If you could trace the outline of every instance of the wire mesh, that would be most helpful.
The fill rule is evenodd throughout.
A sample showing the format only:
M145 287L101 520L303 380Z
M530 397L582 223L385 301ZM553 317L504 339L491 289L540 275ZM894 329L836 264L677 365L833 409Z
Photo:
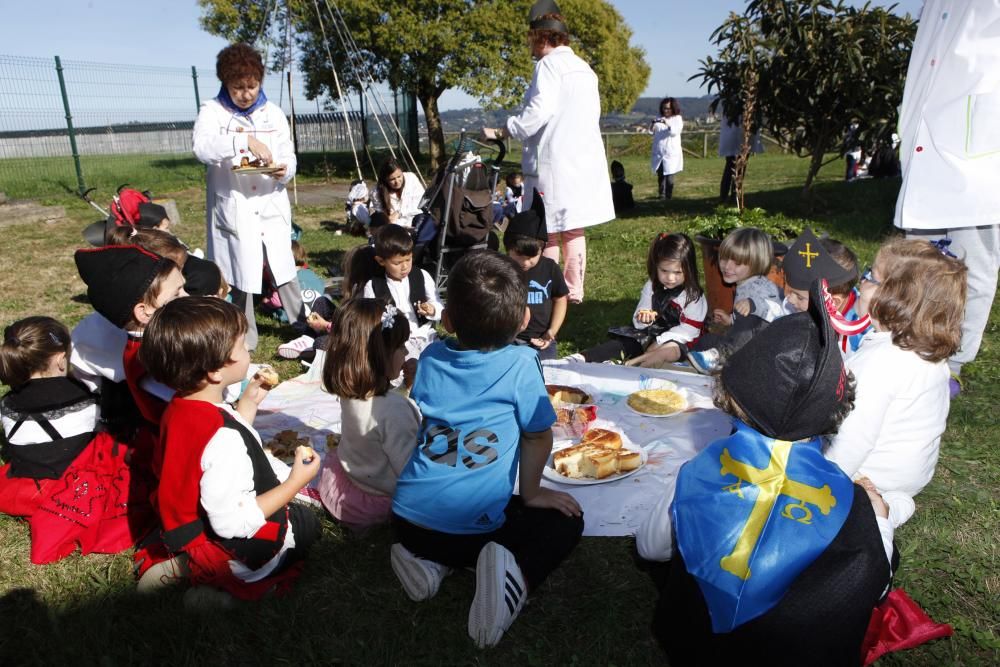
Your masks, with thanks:
M0 55L0 190L13 198L50 196L95 187L109 191L126 182L145 187L151 179L159 190L200 180L200 167L192 154L192 132L199 105L216 96L220 87L213 68L157 67L70 61L61 62L66 97L73 126L82 177L78 180L55 59ZM288 116L295 110L295 130L299 154L350 151L350 132L358 145L364 145L366 134L369 150L380 150L398 139L366 131L356 99L344 101L350 112L347 121L321 101L304 99L302 80L292 81L294 96L290 94L285 73L267 73L262 86L270 101L279 105ZM386 88L378 92L393 105L393 93ZM173 176L165 176L163 167L171 167Z

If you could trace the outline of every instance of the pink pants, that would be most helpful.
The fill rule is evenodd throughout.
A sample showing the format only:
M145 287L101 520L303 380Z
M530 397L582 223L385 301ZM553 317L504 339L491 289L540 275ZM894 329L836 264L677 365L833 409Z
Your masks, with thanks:
M555 233L549 233L548 242L543 252L544 256L559 262L561 249L565 256L564 277L569 291L568 298L571 303L581 303L584 295L584 281L586 266L586 243L583 228Z

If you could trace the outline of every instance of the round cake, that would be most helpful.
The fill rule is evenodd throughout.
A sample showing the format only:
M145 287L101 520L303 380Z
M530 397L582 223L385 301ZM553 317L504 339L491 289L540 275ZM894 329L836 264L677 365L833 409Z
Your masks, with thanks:
M674 390L666 389L648 389L635 392L628 396L627 403L633 410L645 414L663 416L681 411L687 408L687 402L683 395Z

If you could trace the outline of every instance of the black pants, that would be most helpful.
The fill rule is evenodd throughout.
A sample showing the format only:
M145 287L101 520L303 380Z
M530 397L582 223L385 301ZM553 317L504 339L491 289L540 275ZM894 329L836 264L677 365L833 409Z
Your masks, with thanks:
M725 161L725 166L720 184L720 199L725 201L734 200L736 195L734 172L736 156L726 156Z
M514 495L505 509L506 521L498 530L489 533L467 534L450 534L423 528L393 514L392 524L396 540L417 556L455 568L475 567L481 549L489 542L496 542L513 553L530 590L536 589L545 579L569 554L579 542L584 526L583 517L568 517L557 510L525 507L520 497Z
M663 174L663 165L662 164L657 168L657 172L659 187L659 197L671 200L674 187L674 174Z
M721 334L705 333L688 349L699 350L717 349L722 357L726 358L736 352L754 336L769 325L767 321L755 315L743 316L737 314L733 326Z
M638 341L625 337L616 336L603 343L585 350L580 353L588 363L599 363L610 360L628 360L643 354L644 348Z

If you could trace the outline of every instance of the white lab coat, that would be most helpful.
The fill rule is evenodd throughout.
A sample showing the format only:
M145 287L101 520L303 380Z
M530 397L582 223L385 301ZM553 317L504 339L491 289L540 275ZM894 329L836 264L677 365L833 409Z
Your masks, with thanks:
M668 118L658 118L652 125L653 134L651 168L653 172L657 171L662 164L664 175L674 174L683 170L683 152L681 142L681 134L683 130L683 118L679 115L675 115Z
M601 110L597 76L568 46L558 46L538 61L520 113L507 119L506 127L510 135L523 142L522 169L524 177L524 210L530 208L534 187L544 196L548 233L554 233L582 228L606 222L615 217L606 156L599 123Z
M1000 224L1000 189L996 186L1000 171L1000 5L994 0L927 0L924 4L908 68L899 122L900 156L903 178L895 213L895 226L908 229L948 229Z
M194 127L193 141L195 157L208 166L206 203L207 237L207 257L217 264L228 282L241 291L255 294L261 292L265 246L270 267L276 283L281 286L297 276L291 249L291 211L285 185L296 173L296 159L287 121L280 107L268 102L247 117L233 113L213 98L203 104ZM266 175L249 174L237 175L231 170L244 157L252 157L247 145L250 134L270 148L274 163L288 165L286 175L280 181Z
M739 156L743 139L742 118L729 119L723 110L720 121L720 135L718 153L719 157ZM750 140L750 154L764 153L760 133L756 131Z

